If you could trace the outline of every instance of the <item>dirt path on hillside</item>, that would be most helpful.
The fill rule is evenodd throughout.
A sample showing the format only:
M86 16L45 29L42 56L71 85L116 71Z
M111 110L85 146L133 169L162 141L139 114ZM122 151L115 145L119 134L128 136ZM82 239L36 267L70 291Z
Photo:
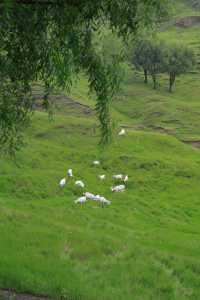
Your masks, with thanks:
M160 27L161 31L166 30L173 26L175 26L181 29L188 29L194 26L199 25L200 25L200 15L195 15L197 16L187 16L180 18L175 18L169 21L162 23Z
M57 108L60 104L61 109L64 106L66 106L83 113L85 115L93 115L94 113L94 111L88 106L79 102L78 101L71 98L67 96L63 95L52 95L57 106Z
M6 290L0 289L0 299L3 300L53 300L51 297L51 299L47 297L43 296L38 295L40 296L33 295L29 293L19 293L15 291L11 290Z
M149 129L153 131L153 132L157 132L161 134L170 135L175 137L175 133L173 129L167 129L163 127L159 126L150 126L146 127L142 125L132 126L127 125L125 124L121 124L121 128L130 130L139 131L145 131L145 129ZM200 150L200 140L178 140L181 141L181 142L192 146L197 149Z
M192 145L194 147L199 149L200 151L200 140L193 141L183 140L182 141L183 143Z
M68 112L72 113L76 115L80 115L80 114L88 116L94 115L94 111L90 106L83 104L78 101L73 99L68 96L58 93L53 93L49 95L49 100L55 107L56 111L63 113L67 113ZM37 110L44 110L43 105L43 98L42 93L37 91L33 91L33 96L36 101L35 107L33 107Z
M178 27L183 28L189 28L198 24L200 24L200 16L186 16L188 17L184 17L179 19L175 21L175 25Z

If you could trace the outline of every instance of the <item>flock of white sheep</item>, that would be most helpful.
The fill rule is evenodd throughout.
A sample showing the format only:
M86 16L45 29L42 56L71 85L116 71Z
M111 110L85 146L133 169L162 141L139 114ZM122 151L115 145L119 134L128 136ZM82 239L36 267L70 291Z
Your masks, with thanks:
M74 201L76 205L77 204L82 204L89 200L96 201L102 204L102 206L111 204L111 201L107 200L104 196L99 195L95 195L89 192L85 192L82 197L80 197ZM128 182L128 175L116 174L118 175L113 175L113 180L114 178L115 182L120 182L121 184L111 187L111 191L114 192L121 192L125 191L126 187L126 183ZM74 177L73 175L73 171L72 169L68 169L66 177L61 179L59 183L60 187L63 189L67 182L67 178L70 179ZM85 185L82 180L76 180L75 182L75 186L82 189L86 186ZM103 174L102 175L98 175L99 180L104 181L102 180L106 180L106 176L107 175ZM100 161L96 160L94 161L93 162L93 166L96 166L100 165ZM120 136L125 135L125 130L123 129L117 134Z

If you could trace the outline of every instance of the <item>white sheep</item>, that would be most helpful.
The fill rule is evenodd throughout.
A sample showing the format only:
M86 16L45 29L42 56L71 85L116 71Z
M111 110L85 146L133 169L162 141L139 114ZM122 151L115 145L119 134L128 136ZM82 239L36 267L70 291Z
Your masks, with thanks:
M112 202L108 200L104 197L99 195L95 195L89 192L87 192L83 194L86 198L87 199L88 199L102 203L103 206L105 204L110 205L111 203Z
M106 179L106 175L104 174L102 175L100 175L98 176L100 180L105 180Z
M86 187L85 186L85 185L81 180L77 180L75 183L76 186L82 188Z
M97 166L100 165L100 161L95 160L94 162L93 160L93 165Z
M64 178L60 180L59 184L62 189L65 185L66 183L66 178Z
M117 134L120 136L122 136L126 134L125 129L121 129L121 131Z
M128 175L125 175L123 181L126 182L127 182L129 178L128 179Z
M96 201L100 201L101 197L100 195L95 195L90 199Z
M103 204L110 204L111 202L104 197L99 195L94 195L94 198L93 196L92 200L100 202Z
M111 191L114 192L121 192L125 191L125 185L117 185L119 186L111 187Z
M113 175L113 179L118 180L123 180L123 175L121 174L116 174L118 175Z
M86 192L82 194L86 197L86 198L91 200L98 201L100 200L100 195L95 195L89 192Z
M67 173L68 177L73 177L73 174L72 169L68 169Z
M95 198L94 194L93 194L89 192L85 192L83 195L88 199L93 200L94 196Z
M112 202L108 200L104 197L100 197L100 200L99 200L102 204L103 206L105 204L110 205L111 203Z
M82 204L86 202L87 200L85 196L81 197L74 201L75 204L80 204L78 203Z

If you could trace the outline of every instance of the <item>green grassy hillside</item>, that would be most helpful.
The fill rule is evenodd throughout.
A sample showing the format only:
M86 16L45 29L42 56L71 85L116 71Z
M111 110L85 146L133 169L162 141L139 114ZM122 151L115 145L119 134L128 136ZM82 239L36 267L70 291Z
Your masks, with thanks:
M200 178L199 168L200 164L200 153L172 137L156 134L131 131L125 137L117 138L105 153L97 150L97 137L92 133L93 119L58 117L54 123L47 123L47 115L38 112L33 121L33 125L29 133L28 146L17 156L16 163L1 161L0 204L0 254L0 287L10 288L58 297L69 295L69 299L197 299L200 292L200 280L198 274L200 272L199 255L200 212L199 208ZM112 201L111 206L103 208L95 203L89 202L82 207L74 205L74 201L81 192L74 188L73 182L68 182L65 189L60 190L57 183L65 174L68 167L72 167L76 177L85 181L87 191L103 194ZM121 172L129 174L130 178L126 192L119 194L112 194L109 187L113 184L112 174ZM102 164L99 168L93 167L91 163L94 159L100 159ZM106 182L100 182L96 176L104 172L107 176Z
M167 93L167 78L163 75L159 80L160 85L157 91L153 91L151 82L147 85L143 84L143 76L130 70L120 92L112 104L112 117L115 125L113 143L104 149L98 147L99 136L96 119L93 111L95 104L92 95L88 96L87 82L83 77L72 89L70 98L65 97L66 93L62 92L57 99L57 114L53 122L49 122L47 114L41 111L35 113L31 126L26 133L26 146L16 157L14 161L4 157L0 158L0 289L10 289L68 300L198 300L200 292L200 199L200 151L181 141L200 141L200 88L198 71L181 77L177 80L176 91L172 94ZM182 41L198 50L199 45L198 26L178 29L173 25L159 33L164 39L182 37ZM101 194L112 201L111 205L104 208L94 202L88 202L82 206L74 204L74 200L85 191ZM126 192L113 194L110 189L113 184L112 175L118 173L129 174L129 180ZM84 190L78 190L74 185L74 180L69 180L64 189L60 189L58 183L66 174L67 168L72 168L76 179L82 179L86 186ZM195 9L178 0L176 18L195 14ZM127 127L127 133L123 138L116 135L121 126ZM97 175L105 173L107 177L105 182L100 182ZM94 167L91 162L97 159L101 161L100 167ZM36 86L34 91L40 93L40 86Z
M113 104L116 110L122 114L128 116L130 120L126 120L124 124L131 128L152 131L157 131L176 136L180 140L200 140L200 100L199 96L200 92L199 79L199 74L191 74L178 78L176 84L175 91L171 94L167 91L168 78L160 76L159 82L160 86L157 90L153 90L151 80L148 85L143 84L143 80L142 75L137 75L132 74L126 84L124 89ZM120 123L123 123L122 118Z

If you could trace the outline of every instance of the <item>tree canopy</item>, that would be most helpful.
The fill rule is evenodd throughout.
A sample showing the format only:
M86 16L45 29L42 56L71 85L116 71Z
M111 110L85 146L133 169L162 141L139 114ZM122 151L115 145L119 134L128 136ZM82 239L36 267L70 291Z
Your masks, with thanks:
M31 96L32 83L38 80L44 83L45 87L44 104L48 110L48 94L51 88L56 86L70 89L74 75L80 72L84 72L88 78L90 89L96 93L96 108L100 123L102 137L101 142L106 143L109 139L110 134L109 101L115 91L118 81L116 76L115 67L119 60L114 54L112 62L106 64L95 48L93 42L94 32L98 32L100 25L104 24L125 38L129 34L136 33L139 26L152 24L155 20L165 14L168 0L50 0L5 0L0 3L0 128L0 138L1 150L5 150L11 153L21 146L23 139L23 128L27 125L34 106L34 100Z
M171 92L176 80L176 77L182 74L184 74L192 70L195 65L196 61L194 52L191 49L184 45L178 44L166 43L162 40L149 38L142 38L144 37L138 39L134 45L133 54L132 52L131 62L137 70L143 70L145 79L145 83L147 83L147 77L149 73L152 77L154 86L156 89L157 79L157 75L160 73L167 73L169 76L169 92Z
M194 67L195 63L195 57L193 51L187 47L186 47L182 45L171 45L167 47L165 59L164 65L165 64L164 68L165 70L169 75L169 91L172 92L172 89L175 83L176 77L182 74L184 74L191 70Z
M131 63L133 63L138 70L143 69L144 75L144 79L145 83L148 83L148 74L150 62L149 60L151 52L151 46L149 40L141 39L136 42L133 53L131 59Z
M162 72L164 67L164 53L165 47L163 42L150 38L151 39L140 38L136 43L133 52L132 56L132 60L131 62L135 65L136 69L143 69L144 73L145 81L146 84L147 82L147 76L149 73L152 77L154 86L154 89L156 89L157 81L157 74Z

